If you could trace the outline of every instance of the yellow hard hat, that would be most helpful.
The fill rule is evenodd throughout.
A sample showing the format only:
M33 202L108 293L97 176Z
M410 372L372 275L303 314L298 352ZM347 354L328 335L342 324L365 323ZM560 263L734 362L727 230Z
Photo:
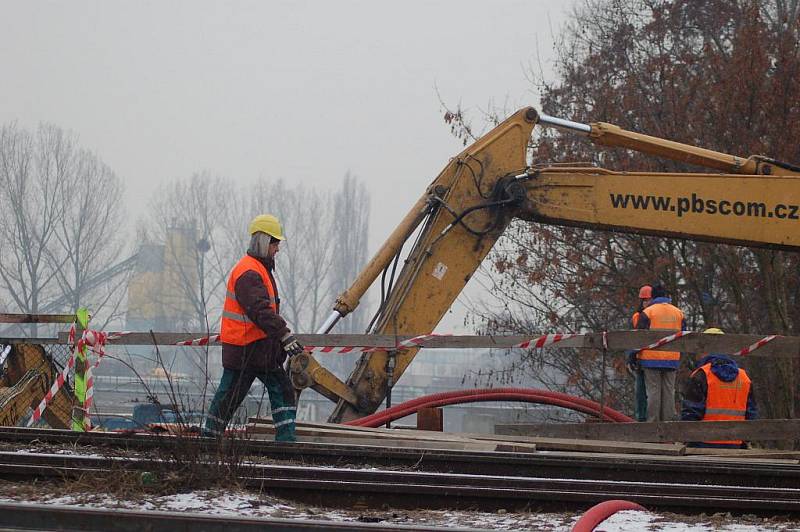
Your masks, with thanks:
M703 333L708 334L724 334L724 332L719 328L713 327L711 328L707 328L707 329L703 331Z
M281 225L277 217L269 214L262 214L257 216L250 222L249 229L249 234L252 235L258 232L262 232L278 240L284 240L284 237Z

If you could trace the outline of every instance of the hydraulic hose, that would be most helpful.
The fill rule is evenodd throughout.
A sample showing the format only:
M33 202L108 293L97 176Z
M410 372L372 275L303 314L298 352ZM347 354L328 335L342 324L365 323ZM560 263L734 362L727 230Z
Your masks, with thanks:
M597 526L616 512L627 510L647 511L644 507L634 502L623 500L609 500L596 505L587 510L574 526L572 532L593 532Z
M492 401L513 401L554 405L591 415L595 417L601 417L600 405L596 402L558 392L546 390L523 388L496 388L494 389L477 389L453 391L428 395L413 399L365 417L350 421L344 424L356 426L377 427L417 412L420 408L445 406L456 404ZM604 407L602 414L603 421L620 422L634 422L633 419L609 407Z

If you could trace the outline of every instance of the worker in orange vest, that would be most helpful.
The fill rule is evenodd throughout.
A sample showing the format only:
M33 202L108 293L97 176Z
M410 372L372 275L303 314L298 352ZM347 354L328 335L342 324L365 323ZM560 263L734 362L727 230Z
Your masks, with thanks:
M676 375L680 362L680 351L641 350L637 352L636 359L644 374L647 397L647 421L672 421L676 418L675 399L675 387ZM684 313L672 304L663 285L657 284L652 286L652 298L649 305L640 312L636 328L645 330L656 329L665 331L665 336L673 332L684 330L686 325Z
M634 415L637 421L646 421L647 417L647 396L644 378L644 374L637 360L635 351L628 351L628 367L629 371L634 378ZM652 298L652 285L643 285L639 290L639 307L632 317L631 322L634 329L637 327L640 313L649 305Z
M682 404L681 421L739 421L756 419L758 415L757 406L751 380L744 369L739 368L734 359L724 355L710 354L703 357L698 363L697 368L691 375L686 387ZM717 440L702 442L690 442L688 446L697 447L728 448L746 448L746 443L741 440ZM719 328L710 328L703 332L711 334L724 334Z
M203 432L207 436L220 436L248 393L256 377L264 384L268 393L277 441L295 441L296 396L290 380L283 366L286 358L301 353L304 349L291 333L285 321L279 314L280 302L273 272L280 243L284 238L282 227L275 216L264 214L254 218L248 227L251 238L247 252L234 267L228 280L221 322L220 339L222 343L222 357L223 373L210 407Z

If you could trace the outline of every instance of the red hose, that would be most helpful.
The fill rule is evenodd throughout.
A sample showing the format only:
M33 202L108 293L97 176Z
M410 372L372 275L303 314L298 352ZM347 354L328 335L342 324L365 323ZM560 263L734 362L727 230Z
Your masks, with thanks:
M386 423L412 414L425 407L436 407L464 403L494 401L515 401L548 404L566 408L585 413L600 418L600 405L596 402L562 393L545 390L522 388L497 388L495 389L480 389L453 391L427 395L404 402L393 407L362 418L346 422L347 425L370 427L378 427ZM621 422L634 422L634 419L606 406L603 410L602 419L606 421Z
M647 511L644 507L634 502L622 500L609 500L596 505L587 510L574 526L572 532L593 532L597 526L618 511L631 510Z

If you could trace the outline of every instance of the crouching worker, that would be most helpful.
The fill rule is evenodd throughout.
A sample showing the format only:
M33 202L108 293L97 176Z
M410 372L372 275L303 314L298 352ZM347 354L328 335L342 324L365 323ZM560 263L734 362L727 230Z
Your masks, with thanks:
M744 370L740 368L732 358L722 355L711 354L702 358L688 381L682 404L681 421L743 421L757 418L757 407L750 378ZM686 445L692 447L731 448L747 448L746 442L740 440L727 440L723 441L690 442ZM710 329L703 332L721 334L720 329Z
M286 358L301 353L304 349L291 334L286 322L279 315L279 297L273 274L276 254L284 237L279 221L273 215L258 215L250 224L249 231L251 238L247 252L234 267L229 277L221 322L221 331L223 375L211 404L203 432L204 436L219 436L223 434L234 413L247 395L256 377L264 384L268 393L277 441L294 442L295 438L296 401L294 388L283 366Z

